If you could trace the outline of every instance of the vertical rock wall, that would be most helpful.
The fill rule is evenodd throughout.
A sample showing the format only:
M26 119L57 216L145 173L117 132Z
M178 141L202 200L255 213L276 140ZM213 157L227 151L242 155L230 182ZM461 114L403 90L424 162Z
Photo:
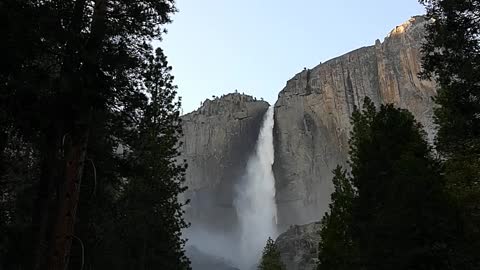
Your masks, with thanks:
M274 168L277 192L276 198L278 207L280 227L285 228L291 224L302 224L319 220L328 206L330 200L332 171L337 164L345 165L348 157L348 139L351 126L350 118L355 106L360 106L367 95L377 104L384 103L394 103L399 107L409 109L425 127L430 138L433 136L432 113L433 103L431 98L435 93L434 83L419 80L417 75L421 69L421 61L420 49L424 34L425 18L418 16L395 28L383 42L377 40L375 45L359 49L319 65L309 70L304 70L288 81L286 86L279 94L278 100L275 105L275 161Z
M337 164L345 165L348 157L348 138L351 127L350 118L355 106L359 107L367 95L376 103L393 103L400 107L409 109L423 125L432 139L434 127L432 123L433 103L431 99L435 92L435 86L433 82L419 80L417 75L421 69L420 47L423 40L425 19L418 16L395 28L383 42L377 40L374 45L361 48L299 73L287 82L286 86L279 94L275 107L275 125L274 129L275 155L274 171L276 180L276 199L281 230L292 224L302 224L319 220L327 208L330 200L332 171ZM223 97L205 101L200 109L183 117L184 136L183 156L189 164L187 175L189 190L185 195L192 200L186 216L196 225L201 224L223 229L235 227L236 215L233 206L235 185L243 174L247 160L254 148L263 116L268 107L268 103L240 94L230 94Z
M240 94L230 94L213 100L206 100L198 110L183 116L182 115L184 136L183 140L182 159L187 159L188 167L186 175L188 189L184 196L192 201L187 209L186 219L193 223L193 228L203 226L215 231L234 229L237 223L235 211L233 205L235 185L244 173L247 160L254 149L263 116L268 108L268 103L254 99L253 97Z

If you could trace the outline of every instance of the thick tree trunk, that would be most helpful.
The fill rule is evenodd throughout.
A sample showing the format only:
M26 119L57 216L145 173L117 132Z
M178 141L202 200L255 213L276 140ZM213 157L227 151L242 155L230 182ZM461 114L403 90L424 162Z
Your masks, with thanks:
M70 138L65 148L65 156L64 179L60 186L59 193L58 208L55 220L55 225L53 229L47 268L49 270L65 270L68 266L70 252L74 231L75 219L80 193L81 180L86 156L91 121L94 110L92 104L98 81L97 75L98 67L98 59L105 33L105 16L107 4L107 0L95 0L95 9L92 17L91 34L85 48L85 53L84 66L79 70L77 75L82 77L82 86L75 85L72 77L67 75L64 82L63 87L71 87L70 91L75 88L77 92L73 91L73 94L79 98L79 109L73 112L73 129L70 133ZM68 63L73 66L79 63ZM77 2L85 2L85 0L77 0ZM80 44L71 44L74 46Z
M35 202L35 208L32 221L33 225L32 264L32 270L50 269L48 258L49 251L52 250L52 233L54 233L54 226L58 219L56 210L59 209L58 203L62 203L59 197L59 186L63 180L63 162L64 142L67 137L64 125L66 123L57 122L52 123L50 127L45 130L46 136L44 148L42 150L42 160L40 178L38 189L38 196ZM69 78L79 63L74 63L75 53L78 48L80 42L78 38L82 28L86 0L76 0L68 32L67 43L65 50L65 54L62 64L62 68L59 79L62 85L59 90L58 94L63 95L67 91L71 91L70 87L72 83Z
M74 232L74 228L76 212L79 199L81 181L88 143L89 130L88 125L80 127L76 134L73 134L71 144L66 148L64 181L60 187L59 191L58 210L53 231L53 237L51 245L53 249L50 254L47 270L64 270L67 268L71 245Z
M43 269L46 265L47 249L49 245L49 232L51 231L52 219L54 213L51 211L54 204L55 196L55 187L59 177L58 166L60 163L58 152L60 148L60 140L55 131L50 131L47 135L47 145L43 151L41 166L41 170L40 179L38 185L38 194L35 203L35 207L32 220L33 241L32 248L33 257L32 264L32 269L35 270Z

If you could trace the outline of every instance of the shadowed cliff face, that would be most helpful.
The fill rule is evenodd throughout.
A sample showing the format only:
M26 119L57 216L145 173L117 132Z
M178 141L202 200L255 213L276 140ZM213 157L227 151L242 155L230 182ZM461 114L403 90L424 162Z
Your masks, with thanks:
M414 17L391 32L382 44L378 39L374 46L365 47L331 60L312 69L303 71L287 82L286 86L279 94L279 98L275 105L275 159L274 170L276 181L276 196L280 226L284 228L291 224L302 224L320 220L330 201L332 171L337 164L345 164L348 156L348 139L350 128L350 118L355 106L360 106L367 95L377 104L384 103L393 103L400 107L410 110L425 127L431 139L433 134L432 117L433 102L431 98L435 93L434 83L419 80L417 75L421 69L421 61L420 49L424 33L425 18L421 17Z
M233 204L235 192L234 187L244 174L247 160L254 149L263 117L269 105L263 101L258 101L252 97L239 94L229 94L220 98L205 101L198 110L189 114L182 116L184 133L182 154L181 158L187 160L188 166L186 176L188 189L184 196L192 201L186 210L186 219L192 223L192 231L206 229L217 234L237 232L237 219Z
M318 262L318 247L320 240L320 232L322 227L320 222L316 222L304 225L293 225L285 232L278 236L276 243L278 249L281 255L281 259L287 270L312 270L316 269Z

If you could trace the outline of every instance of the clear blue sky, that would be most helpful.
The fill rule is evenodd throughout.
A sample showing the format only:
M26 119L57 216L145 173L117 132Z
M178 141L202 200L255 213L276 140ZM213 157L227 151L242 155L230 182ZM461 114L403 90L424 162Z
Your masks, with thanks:
M160 45L164 50L173 68L173 74L183 101L184 114L197 109L202 101L214 95L218 96L236 90L263 98L272 104L276 101L278 93L285 85L286 81L304 68L311 68L322 62L363 46L372 45L377 38L382 40L392 28L415 15L424 14L424 9L414 0L224 0L177 0L178 13L173 16L173 23L167 26L168 31Z

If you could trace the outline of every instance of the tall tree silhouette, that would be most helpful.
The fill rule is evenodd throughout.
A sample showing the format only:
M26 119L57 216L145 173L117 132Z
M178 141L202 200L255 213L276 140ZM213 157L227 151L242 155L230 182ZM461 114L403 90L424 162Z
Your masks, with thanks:
M33 269L65 269L68 263L72 239L76 238L74 225L78 222L76 216L85 169L87 170L89 183L95 182L90 194L104 195L109 194L110 199L102 198L105 205L111 205L121 193L122 181L126 177L118 165L126 160L118 155L118 149L130 147L133 130L139 128L143 113L149 110L149 95L142 86L148 81L145 72L153 53L150 43L153 39L160 39L164 30L163 25L170 22L170 16L175 10L173 0L127 0L25 1L5 0L0 4L1 28L6 40L0 45L2 50L8 53L0 65L0 76L2 80L0 92L0 122L2 129L0 136L2 167L1 172L4 177L5 154L14 140L30 144L37 157L39 172L28 184L37 190L32 219L32 260L23 260L20 264L31 262ZM181 212L170 209L168 213L175 216L177 221L172 228L182 228ZM162 110L178 113L169 99L160 103ZM117 192L107 192L105 183L97 183L97 176L106 178ZM179 180L164 181L171 184L171 197L176 192L182 192L183 188L175 188ZM171 140L162 142L162 151L167 151ZM172 241L179 241L179 248L183 248L177 232ZM179 179L177 174L164 175L173 179ZM84 199L84 207L95 207ZM94 166L97 160L106 167ZM183 260L179 254L178 263L184 265ZM171 139L180 134L171 134ZM169 72L167 68L158 72Z
M438 132L435 145L443 160L445 176L448 190L459 210L458 220L462 223L463 236L458 236L458 247L463 247L458 259L460 263L471 269L480 268L480 260L473 250L480 250L480 77L480 1L454 0L436 0L434 1L420 1L427 8L427 15L430 20L427 30L426 42L423 46L423 77L435 80L438 84L438 94L434 101L439 105L435 109L435 122L438 126Z
M444 193L440 167L433 155L421 126L408 111L396 108L392 105L381 105L378 111L370 99L366 98L362 109L354 111L352 118L353 128L350 141L350 177L338 167L335 171L334 183L335 187L329 212L323 218L321 234L322 238L319 248L319 269L451 269L453 244L452 235L457 233L455 224L452 220L453 212Z
M333 184L335 189L331 196L332 203L330 203L329 210L322 219L321 223L322 227L320 232L321 240L319 246L318 254L319 262L318 269L351 269L354 255L353 239L351 234L352 218L352 208L356 193L350 178L347 176L347 172L338 165L334 172Z
M354 112L352 119L354 126L350 143L350 154L352 181L358 193L353 205L351 232L357 254L357 263L359 267L382 269L448 269L450 241L449 236L454 226L450 224L450 211L443 192L443 185L438 164L433 157L421 126L408 111L395 108L391 105L382 105L377 112L371 100L366 99L363 110Z

